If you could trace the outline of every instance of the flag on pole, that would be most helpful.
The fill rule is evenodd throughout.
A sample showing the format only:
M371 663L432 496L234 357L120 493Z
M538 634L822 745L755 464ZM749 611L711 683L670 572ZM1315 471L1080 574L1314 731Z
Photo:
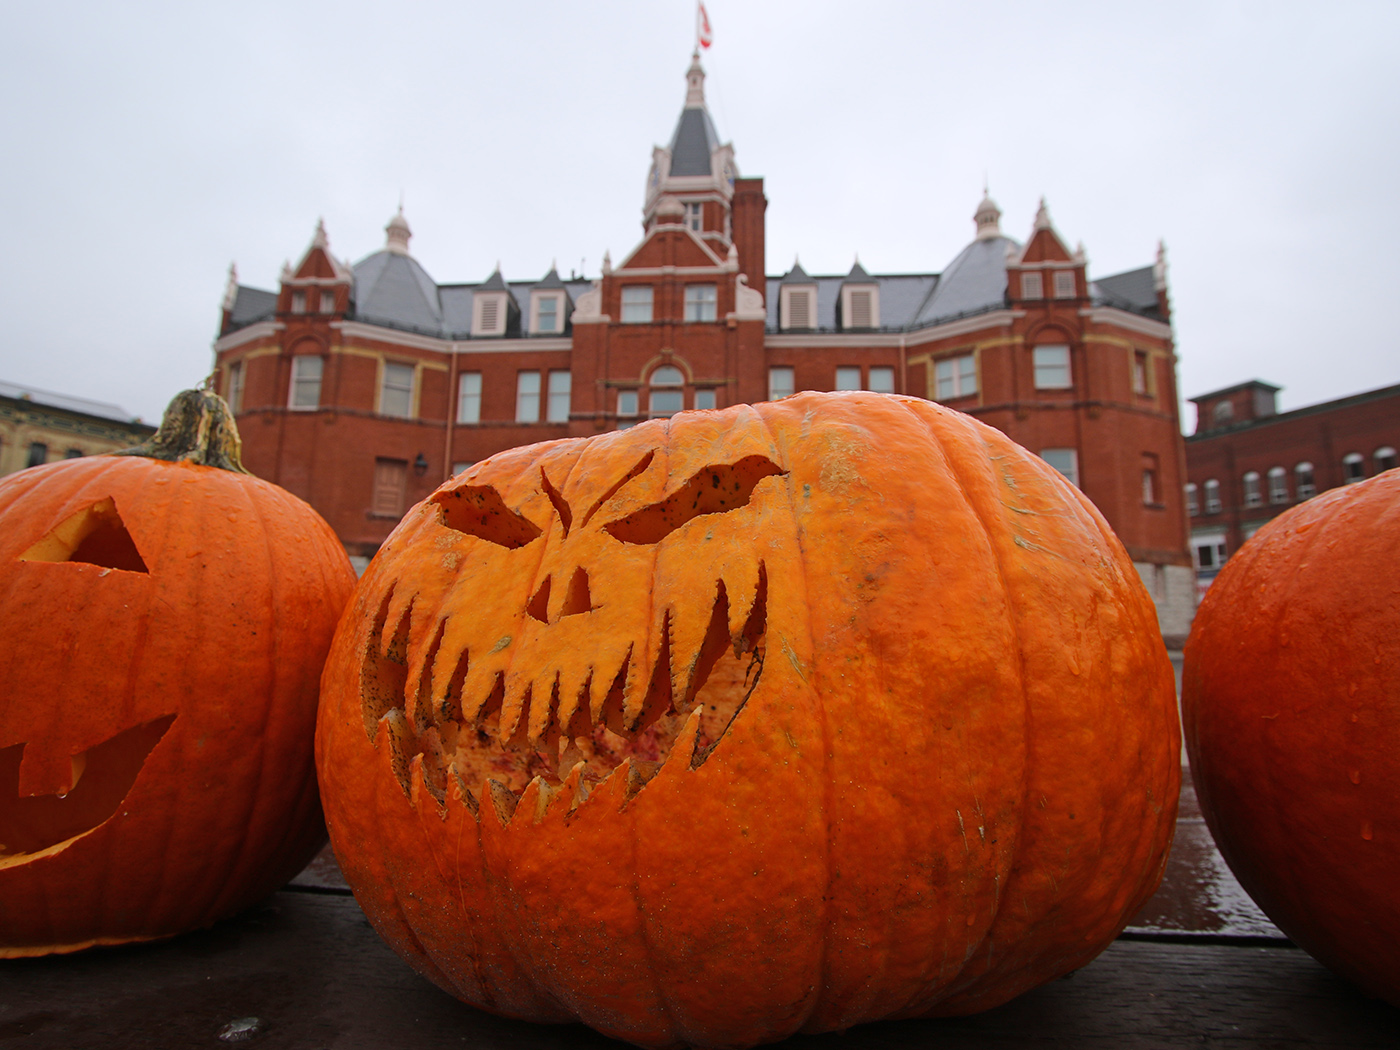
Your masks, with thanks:
M698 3L697 18L697 41L700 47L708 49L712 43L712 31L709 19L703 3Z

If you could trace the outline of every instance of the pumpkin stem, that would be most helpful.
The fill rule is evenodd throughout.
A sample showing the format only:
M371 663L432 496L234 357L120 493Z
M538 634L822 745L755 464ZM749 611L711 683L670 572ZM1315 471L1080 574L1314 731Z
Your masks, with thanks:
M251 473L241 464L241 440L233 417L226 402L210 390L185 390L176 395L167 408L157 431L149 440L137 446L111 454L137 456L173 462L185 461L240 473Z

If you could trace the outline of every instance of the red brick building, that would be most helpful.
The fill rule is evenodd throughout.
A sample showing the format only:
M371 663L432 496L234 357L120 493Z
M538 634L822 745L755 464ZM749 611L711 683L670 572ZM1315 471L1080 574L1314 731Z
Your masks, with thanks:
M1276 412L1277 387L1256 379L1190 399L1198 407L1195 432L1186 439L1188 470L1186 500L1198 586L1202 593L1227 559L1268 520L1317 493L1366 478L1396 466L1400 435L1400 384L1282 413Z
M739 176L732 146L721 141L705 105L699 58L688 68L685 105L668 146L655 148L643 204L643 238L615 267L606 256L598 279L507 280L498 271L481 283L439 284L412 257L403 213L390 220L385 248L354 264L335 260L320 226L307 252L273 292L242 286L231 273L216 350L219 385L238 413L248 467L307 499L329 520L353 556L369 557L408 507L462 467L512 445L604 431L680 411L759 401L802 390L869 389L924 396L976 415L1047 459L1089 495L1117 530L1156 599L1167 634L1184 635L1192 609L1193 582L1182 498L1185 462L1177 408L1175 357L1164 262L1091 280L1082 247L1071 252L1053 227L1043 201L1026 244L1001 234L998 207L986 197L975 212L975 238L940 272L872 275L858 261L845 275L811 276L797 263L782 276L766 276L764 180Z

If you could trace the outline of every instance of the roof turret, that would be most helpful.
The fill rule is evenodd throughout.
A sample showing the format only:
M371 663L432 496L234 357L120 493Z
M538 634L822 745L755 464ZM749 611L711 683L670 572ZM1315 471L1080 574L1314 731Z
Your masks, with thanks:
M409 241L412 235L411 230L404 216L402 204L400 204L398 211L385 227L386 235L386 250L401 255L409 255Z
M976 239L985 240L1001 236L999 221L1002 213L994 201L990 198L988 189L984 185L984 195L974 215L974 220L976 224Z

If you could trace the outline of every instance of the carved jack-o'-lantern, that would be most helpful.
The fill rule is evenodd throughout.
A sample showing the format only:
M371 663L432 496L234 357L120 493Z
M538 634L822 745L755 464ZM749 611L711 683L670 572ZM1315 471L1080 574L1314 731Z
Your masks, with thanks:
M585 1023L641 1045L743 1046L880 1018L973 1012L999 1003L1096 956L1158 883L1173 828L1180 770L1173 679L1149 600L1119 543L1085 499L1050 468L989 427L925 401L868 394L801 395L773 403L683 415L616 433L513 450L476 465L411 511L369 568L341 623L323 676L317 762L332 840L346 876L378 931L420 971L470 1003L509 1016Z
M295 496L245 473L237 460L237 436L222 400L190 390L175 399L152 443L130 453L69 460L23 471L0 481L0 818L0 957L34 955L164 936L213 922L268 893L301 869L323 840L311 753L320 666L354 579L343 550L324 521Z

